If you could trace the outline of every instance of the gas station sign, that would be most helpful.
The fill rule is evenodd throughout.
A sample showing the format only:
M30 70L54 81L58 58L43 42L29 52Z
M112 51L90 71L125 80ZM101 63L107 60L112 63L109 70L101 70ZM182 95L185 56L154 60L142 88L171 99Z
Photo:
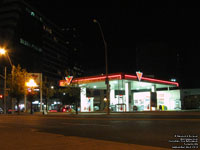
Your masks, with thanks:
M60 80L59 82L59 86L64 87L69 86L71 84L73 77L74 76L67 76L69 77L65 77L65 80Z
M137 77L139 81L141 81L143 73L139 71L137 72L136 73Z

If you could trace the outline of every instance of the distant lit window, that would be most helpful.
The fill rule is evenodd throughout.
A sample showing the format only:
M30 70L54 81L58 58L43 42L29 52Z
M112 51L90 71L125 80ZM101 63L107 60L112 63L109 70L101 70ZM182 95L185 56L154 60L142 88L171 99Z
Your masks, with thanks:
M31 16L35 16L35 14L32 10L31 15Z
M26 46L30 46L29 47L31 46L30 43L25 40L21 38L20 39L20 43Z
M50 34L52 34L52 29L44 25L43 24L43 29Z
M176 80L177 79L173 78L169 81L176 82Z
M20 39L20 44L22 44L26 46L34 49L39 52L42 52L42 48L39 47L21 38Z
M58 41L56 37L53 37L54 41L57 42L58 42Z
M32 16L36 19L42 22L43 22L42 18L35 13L35 12L28 8L24 9L28 12L28 14Z

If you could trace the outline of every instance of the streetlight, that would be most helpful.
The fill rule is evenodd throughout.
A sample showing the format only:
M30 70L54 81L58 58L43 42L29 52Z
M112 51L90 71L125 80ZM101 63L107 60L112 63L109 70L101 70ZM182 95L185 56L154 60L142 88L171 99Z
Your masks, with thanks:
M7 72L7 69L5 65L5 71L4 76L0 76L4 79L4 114L6 114L6 82L7 74L6 76ZM12 72L11 70L12 80L13 82L13 65L10 58L8 53L7 52L4 48L0 48L0 55L7 55L9 62L11 66Z
M0 50L0 54L3 55L7 52L2 48Z
M8 53L4 48L0 48L0 54L3 55L7 55L9 62L12 68L13 66L13 65Z
M30 88L29 93L30 91L31 97L31 114L33 114L32 105L32 98L34 97L32 97L34 94L34 88L38 86L34 80L35 79L30 78L28 82L25 83L26 87Z
M110 112L110 107L109 109L110 105L110 98L109 100L110 92L110 88L108 74L108 65L107 50L107 44L104 37L103 31L99 22L97 21L99 20L93 19L93 22L98 24L99 28L100 29L102 38L104 43L105 53L105 61L106 75L105 83L107 87L106 93L107 103L107 113L109 116Z

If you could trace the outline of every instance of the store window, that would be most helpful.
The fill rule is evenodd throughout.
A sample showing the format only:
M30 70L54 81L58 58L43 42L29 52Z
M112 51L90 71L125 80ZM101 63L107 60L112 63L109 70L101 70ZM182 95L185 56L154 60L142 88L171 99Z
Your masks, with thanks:
M137 106L137 107L139 111L150 110L150 92L141 92L137 93L134 93L134 105Z

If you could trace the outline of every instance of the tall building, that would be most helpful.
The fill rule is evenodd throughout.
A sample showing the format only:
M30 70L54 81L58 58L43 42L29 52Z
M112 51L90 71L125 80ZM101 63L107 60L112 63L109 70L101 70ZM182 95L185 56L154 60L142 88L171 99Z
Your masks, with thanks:
M43 76L48 76L49 80L58 81L66 75L74 71L80 73L80 68L78 62L78 57L79 45L73 40L76 40L76 28L70 27L65 29L61 28L56 25L26 2L23 0L0 0L0 46L6 48L14 65L20 64L24 68L29 72L43 73ZM70 33L72 28L73 33L74 34Z

